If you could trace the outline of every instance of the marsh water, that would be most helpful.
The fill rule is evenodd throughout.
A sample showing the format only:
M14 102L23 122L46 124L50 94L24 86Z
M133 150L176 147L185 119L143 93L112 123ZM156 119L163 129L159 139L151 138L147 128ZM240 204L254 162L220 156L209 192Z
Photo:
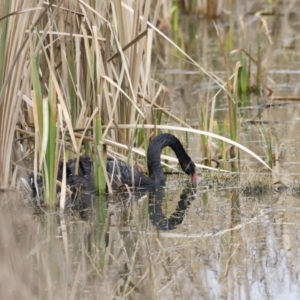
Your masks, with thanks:
M249 155L241 151L238 172L227 174L198 170L200 179L196 190L191 188L183 175L169 176L166 189L153 192L125 194L110 196L88 196L82 211L74 211L62 216L53 211L36 211L29 205L30 197L22 188L1 194L0 211L1 299L285 299L300 299L300 145L299 60L300 15L296 2L282 1L280 14L261 16L250 13L242 20L240 16L260 9L238 5L232 15L235 25L235 39L240 39L242 34L241 21L248 25L247 39L257 43L257 30L265 21L271 29L276 28L276 33L270 37L266 33L262 45L265 84L274 92L270 96L265 87L260 96L249 94L239 108L238 141L268 162L267 148L271 145L274 160L271 172ZM176 58L169 44L161 44L154 56L153 75L173 92L165 106L197 128L200 108L209 102L219 88L214 82L191 66ZM211 68L220 78L225 78L224 62L213 22L203 18L182 16L181 25L185 38L186 51L205 68ZM203 159L199 136L189 135L188 153L197 162ZM226 95L221 93L216 102L216 116L221 127L228 113ZM214 20L220 30L228 31L228 17ZM230 171L231 160L221 166ZM231 59L236 60L238 55L233 51Z

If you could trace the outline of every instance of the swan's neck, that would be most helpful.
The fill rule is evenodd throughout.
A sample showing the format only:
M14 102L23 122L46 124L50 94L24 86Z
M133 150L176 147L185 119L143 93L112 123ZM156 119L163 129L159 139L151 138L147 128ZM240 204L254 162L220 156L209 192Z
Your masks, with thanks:
M157 136L152 141L149 146L147 154L147 163L148 167L149 177L155 181L157 185L165 185L165 178L162 167L160 161L161 152L164 147L169 146L175 153L182 167L191 160L187 154L179 140L177 138L170 134L165 133Z

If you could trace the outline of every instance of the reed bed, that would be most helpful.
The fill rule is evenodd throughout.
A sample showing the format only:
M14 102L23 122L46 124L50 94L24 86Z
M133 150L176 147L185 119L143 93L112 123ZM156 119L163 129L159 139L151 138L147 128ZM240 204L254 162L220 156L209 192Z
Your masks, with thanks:
M34 174L42 173L46 200L50 205L54 204L56 189L56 179L59 161L86 154L92 154L95 159L95 167L97 177L97 187L103 189L105 178L102 174L103 158L102 139L109 137L113 140L128 145L129 149L138 143L136 130L133 126L123 129L117 127L110 131L112 125L121 124L156 123L152 105L159 103L161 89L150 77L153 31L146 22L150 17L155 25L157 19L157 11L150 16L151 1L140 1L135 4L123 2L114 3L110 1L95 3L91 1L81 1L39 2L29 1L25 3L15 1L4 6L2 24L4 32L1 45L6 47L2 50L1 65L2 84L1 93L1 111L2 117L1 136L2 158L1 165L6 166L1 171L1 181L2 187L8 186L12 166L4 162L10 161L13 150L13 138L15 138L17 146L22 148L22 157L31 157L34 167ZM149 137L150 132L143 131L142 146ZM144 102L144 98L151 99L150 103ZM127 156L128 152L120 151Z

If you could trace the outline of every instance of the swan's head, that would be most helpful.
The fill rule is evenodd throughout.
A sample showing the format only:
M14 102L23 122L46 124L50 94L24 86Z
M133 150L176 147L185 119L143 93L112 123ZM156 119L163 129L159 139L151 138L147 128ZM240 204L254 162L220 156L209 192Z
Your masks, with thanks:
M184 172L191 177L192 184L195 185L196 185L197 179L196 166L193 161L189 161L189 163L182 169L186 171Z

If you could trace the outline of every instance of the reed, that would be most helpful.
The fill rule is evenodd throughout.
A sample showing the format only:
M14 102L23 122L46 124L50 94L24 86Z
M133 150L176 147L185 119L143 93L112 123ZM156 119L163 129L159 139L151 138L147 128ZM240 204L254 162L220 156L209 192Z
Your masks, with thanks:
M97 159L96 159L94 164L95 174L96 187L100 192L101 193L105 193L106 191L106 182L109 182L106 178L105 174L106 154L103 150L104 150L101 144L100 143L102 140L102 131L101 120L97 118L96 123L95 133L96 131L95 139L95 143L99 145L97 145L98 154ZM109 183L108 184L108 189L111 193L111 187Z
M266 126L264 125L260 127L261 138L262 137L264 151L267 158L268 164L270 168L273 168L275 164L275 160L278 160L279 157L277 155L275 158L275 154L273 154L276 144L274 134L272 134L273 128L270 126Z

